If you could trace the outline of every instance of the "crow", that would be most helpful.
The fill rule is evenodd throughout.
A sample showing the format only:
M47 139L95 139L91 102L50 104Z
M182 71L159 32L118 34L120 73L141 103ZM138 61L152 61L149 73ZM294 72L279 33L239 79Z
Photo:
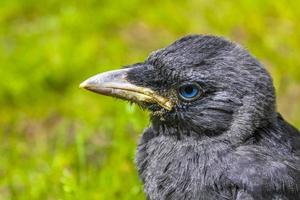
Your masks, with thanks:
M208 35L188 35L176 41L168 47L152 52L145 61L127 66L121 69L102 73L94 76L83 82L80 87L100 94L119 98L133 102L150 112L150 126L144 130L137 147L136 162L139 176L144 185L144 190L148 200L217 200L221 199L254 200L300 200L300 136L299 131L287 122L276 110L275 93L271 77L262 64L239 45L221 37Z

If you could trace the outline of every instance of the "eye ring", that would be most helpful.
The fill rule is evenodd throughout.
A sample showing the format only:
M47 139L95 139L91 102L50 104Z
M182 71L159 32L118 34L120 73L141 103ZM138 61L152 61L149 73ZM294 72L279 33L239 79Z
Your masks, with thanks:
M181 99L185 101L193 101L197 99L201 96L202 96L203 92L203 91L200 85L196 83L185 83L181 85L180 85L177 91L180 98Z

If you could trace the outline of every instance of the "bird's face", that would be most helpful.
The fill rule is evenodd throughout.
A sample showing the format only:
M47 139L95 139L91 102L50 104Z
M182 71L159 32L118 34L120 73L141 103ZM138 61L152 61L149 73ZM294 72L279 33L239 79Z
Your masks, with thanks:
M132 65L122 69L99 74L90 78L81 84L81 87L105 95L112 96L134 102L145 108L151 112L151 119L154 124L163 126L162 130L170 128L179 130L187 134L194 133L208 135L218 135L229 129L232 125L235 117L243 112L243 106L247 105L247 109L250 109L249 114L254 113L262 117L266 114L265 110L272 109L274 98L273 88L271 78L260 64L244 50L239 46L221 38L210 36L188 36L179 40L167 47L152 53L146 61ZM251 101L257 101L262 100L263 102L259 105Z

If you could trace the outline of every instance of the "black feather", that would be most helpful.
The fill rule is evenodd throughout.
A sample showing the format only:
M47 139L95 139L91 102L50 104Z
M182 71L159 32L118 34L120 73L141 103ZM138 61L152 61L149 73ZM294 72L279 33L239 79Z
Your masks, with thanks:
M128 75L128 81L137 85L150 88L162 95L173 100L176 104L171 111L167 111L154 104L147 104L141 105L153 112L151 119L151 125L144 132L137 149L136 161L140 177L144 184L144 189L147 194L148 199L156 200L161 199L210 199L287 199L300 200L300 135L298 130L286 122L276 111L275 93L271 77L262 65L244 49L238 45L221 38L213 36L194 35L185 37L165 48L152 53L145 62L132 69ZM179 99L176 91L179 85L185 82L196 82L203 88L204 96L192 102L184 102Z

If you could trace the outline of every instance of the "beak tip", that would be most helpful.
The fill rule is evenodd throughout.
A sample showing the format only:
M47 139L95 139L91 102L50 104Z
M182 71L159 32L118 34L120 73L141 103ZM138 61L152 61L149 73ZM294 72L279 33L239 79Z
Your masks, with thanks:
M84 82L80 83L79 88L85 89L87 86L87 84L85 80Z

